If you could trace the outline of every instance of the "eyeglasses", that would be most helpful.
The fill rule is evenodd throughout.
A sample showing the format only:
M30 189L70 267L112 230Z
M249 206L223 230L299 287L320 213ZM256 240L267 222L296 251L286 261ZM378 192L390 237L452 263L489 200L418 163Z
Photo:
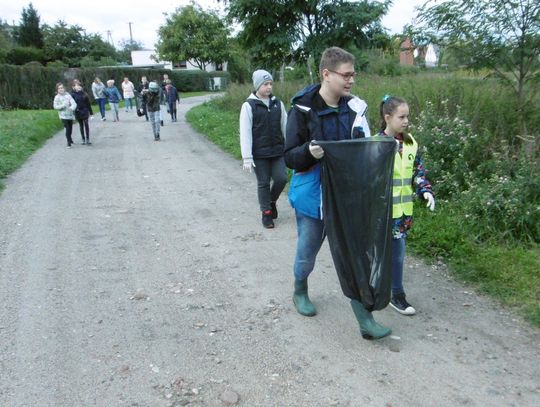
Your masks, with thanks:
M343 73L329 69L327 70L329 71L339 75L346 81L348 81L355 78L354 77L358 74L355 72Z

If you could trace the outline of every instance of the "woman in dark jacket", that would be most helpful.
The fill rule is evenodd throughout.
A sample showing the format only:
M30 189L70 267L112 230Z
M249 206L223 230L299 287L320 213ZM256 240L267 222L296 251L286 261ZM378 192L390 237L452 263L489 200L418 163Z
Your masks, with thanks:
M83 145L91 145L89 138L89 125L88 121L90 116L93 116L93 113L90 101L87 93L83 90L81 85L77 82L73 87L71 94L77 105L77 108L75 112L75 117L78 121Z

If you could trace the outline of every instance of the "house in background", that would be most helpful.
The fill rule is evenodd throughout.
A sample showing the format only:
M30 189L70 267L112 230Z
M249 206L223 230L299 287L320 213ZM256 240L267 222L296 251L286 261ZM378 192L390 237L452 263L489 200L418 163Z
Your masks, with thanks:
M173 70L201 70L193 60L183 61L159 61L154 50L137 50L135 51L131 51L132 66L140 68L161 68ZM225 84L222 77L213 77L210 81L210 85L211 90L220 90ZM212 63L208 64L205 68L206 72L226 71L227 63L217 65Z
M426 67L437 67L439 61L440 49L437 45L430 43L426 45L415 47L410 38L407 37L400 45L400 65L414 66L415 57L416 58L423 62Z
M200 69L194 60L182 61L158 61L154 50L138 50L134 51L131 51L131 55L132 65L135 67L164 67L165 69L178 70L198 70ZM205 70L208 72L221 71L226 71L227 62L216 65L212 63L207 65Z
M414 48L411 40L407 37L400 45L400 65L413 66L414 64Z

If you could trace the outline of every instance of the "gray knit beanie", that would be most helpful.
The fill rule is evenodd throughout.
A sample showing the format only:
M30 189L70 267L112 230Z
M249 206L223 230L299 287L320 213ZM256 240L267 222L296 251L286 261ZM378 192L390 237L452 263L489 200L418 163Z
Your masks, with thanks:
M260 88L260 86L266 81L273 81L272 75L268 72L264 70L257 70L252 74L253 84L256 91Z

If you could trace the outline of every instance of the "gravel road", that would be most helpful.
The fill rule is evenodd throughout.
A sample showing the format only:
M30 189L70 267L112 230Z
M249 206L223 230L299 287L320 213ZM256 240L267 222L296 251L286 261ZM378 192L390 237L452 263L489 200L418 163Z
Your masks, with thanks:
M411 256L407 257L405 281L409 298L419 312L415 317L404 317L389 308L375 314L378 321L393 328L393 336L379 341L363 341L347 300L341 293L326 242L310 280L310 294L320 314L310 319L295 313L292 303L292 264L296 241L294 215L284 197L277 203L280 214L274 230L264 230L260 224L254 175L242 172L240 162L228 156L190 128L183 115L203 97L182 100L177 123L166 122L159 142L154 142L148 122L122 111L120 123L91 121L92 146L76 145L68 151L61 131L9 178L0 199L0 406L112 406L213 406L277 407L378 406L383 407L540 406L540 332L484 296L453 280L443 266L428 266ZM81 140L76 128L73 140Z

